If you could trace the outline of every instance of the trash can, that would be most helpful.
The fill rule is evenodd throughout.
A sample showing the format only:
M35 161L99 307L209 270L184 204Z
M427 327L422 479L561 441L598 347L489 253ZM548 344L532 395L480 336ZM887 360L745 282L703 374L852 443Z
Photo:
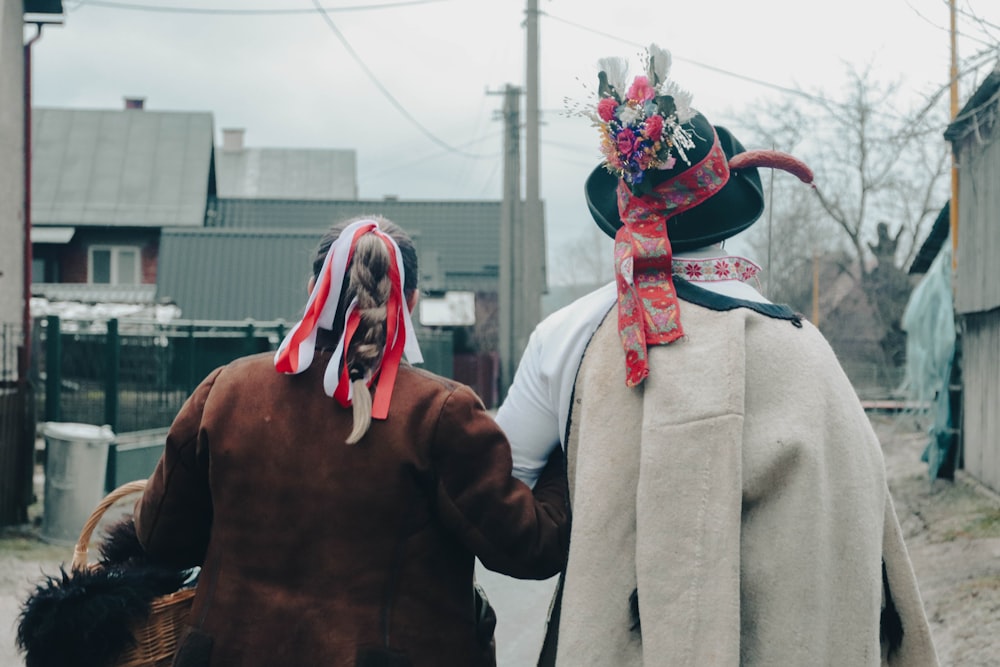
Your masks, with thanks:
M47 422L42 427L46 451L43 514L41 537L48 542L72 545L78 540L82 527L97 505L105 496L105 483L109 446L115 437L110 427L79 423Z

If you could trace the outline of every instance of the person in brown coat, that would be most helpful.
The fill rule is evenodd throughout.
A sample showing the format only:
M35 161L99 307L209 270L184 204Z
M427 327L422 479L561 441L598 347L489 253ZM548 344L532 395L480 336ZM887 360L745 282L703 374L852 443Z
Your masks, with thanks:
M164 453L134 511L136 531L149 557L180 567L202 566L188 628L181 638L174 665L401 667L494 665L493 625L474 589L474 561L477 556L488 569L519 578L545 579L562 570L568 545L567 491L562 453L556 452L533 491L512 477L511 447L472 389L407 364L420 356L408 315L416 300L417 255L407 234L381 218L356 220L332 229L319 246L304 319L291 331L276 354L246 356L212 372L189 397L171 426Z

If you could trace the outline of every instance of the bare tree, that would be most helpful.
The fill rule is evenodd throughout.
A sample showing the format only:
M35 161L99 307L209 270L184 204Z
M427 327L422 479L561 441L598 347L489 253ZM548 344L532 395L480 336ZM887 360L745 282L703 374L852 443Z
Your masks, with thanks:
M557 255L556 271L550 273L549 279L553 285L596 285L606 283L613 278L614 263L613 258L613 240L602 232L596 225L590 225L585 232L564 244Z
M945 188L949 153L942 134L946 118L937 98L909 110L901 98L899 84L876 81L869 66L862 70L848 67L846 84L840 96L803 92L801 96L778 103L765 104L764 112L755 114L750 128L758 139L802 156L815 172L821 226L833 226L850 250L862 280L875 266L867 244L874 238L877 222L886 222L899 247L893 257L882 256L898 266L909 262L948 195ZM770 202L778 227L801 226L804 203L794 199L789 206L776 199ZM817 243L830 243L831 236L815 229ZM800 254L810 255L816 247L804 247Z
M750 119L751 143L786 150L805 160L815 172L816 190L804 189L792 179L774 178L772 194L768 174L762 174L768 197L768 223L756 225L748 240L761 257L768 257L768 297L800 307L812 302L813 263L818 252L823 258L822 274L826 281L819 289L828 289L836 276L849 275L865 294L872 323L879 329L880 365L898 367L905 343L899 321L910 289L905 271L948 197L949 148L942 135L947 121L944 96L938 93L923 100L906 102L899 83L876 80L869 65L861 69L848 67L843 88L836 94L800 91L800 95L764 105Z

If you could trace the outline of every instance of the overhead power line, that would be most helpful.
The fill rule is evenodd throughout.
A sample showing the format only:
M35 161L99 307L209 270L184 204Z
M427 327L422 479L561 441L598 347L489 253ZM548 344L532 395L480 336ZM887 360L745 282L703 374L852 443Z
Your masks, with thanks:
M674 55L675 60L685 62L698 67L751 83L808 99L825 104L834 104L830 100L796 89L776 84L747 76L728 70ZM644 48L649 45L639 43L556 16L545 12L541 13L551 19L590 33L602 36L633 46Z
M253 8L243 9L171 6L138 4L105 0L82 0L72 8L74 11L83 6L89 6L138 11L185 14L222 15L241 15L245 16L262 15L291 15L314 14L320 11L327 12L349 12L386 9L449 1L447 0L406 0L370 5L362 5L316 8Z
M369 172L364 176L360 178L360 182L366 182L386 174L420 165L441 157L452 151L436 151L419 156L405 162L397 162L384 169L374 172ZM500 137L502 133L501 131L495 131L471 140L460 144L458 148L462 148L480 143ZM482 156L492 158L499 164L501 154L498 152Z
M490 156L479 154L469 153L451 145L439 138L417 120L392 94L381 82L357 53L330 17L328 13L322 6L318 0L313 0L314 5L322 18L344 47L352 58L376 87L397 111L434 143L450 152L472 158L484 158Z

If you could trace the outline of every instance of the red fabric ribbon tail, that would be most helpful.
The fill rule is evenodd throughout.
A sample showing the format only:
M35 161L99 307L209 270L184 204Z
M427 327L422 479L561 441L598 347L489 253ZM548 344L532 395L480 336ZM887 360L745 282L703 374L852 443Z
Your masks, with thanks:
M350 314L345 324L343 346L342 366L339 373L339 379L333 396L343 407L347 407L351 405L351 382L347 360L351 342L359 326L360 320L360 312L355 308Z
M406 333L403 321L403 310L406 306L402 291L402 277L399 271L394 248L388 238L384 238L390 257L389 270L391 288L386 310L386 341L379 374L379 378L372 404L372 419L387 419L390 401L399 367L404 351L406 339Z

